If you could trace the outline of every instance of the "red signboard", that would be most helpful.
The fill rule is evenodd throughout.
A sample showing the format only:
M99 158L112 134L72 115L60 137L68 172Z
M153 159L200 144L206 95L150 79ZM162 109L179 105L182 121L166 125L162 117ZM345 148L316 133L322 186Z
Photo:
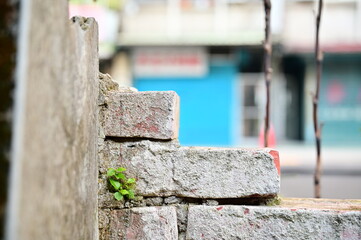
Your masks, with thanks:
M135 76L140 77L201 77L205 75L208 67L206 49L199 47L160 47L152 48L141 47L135 49L133 53L133 71Z

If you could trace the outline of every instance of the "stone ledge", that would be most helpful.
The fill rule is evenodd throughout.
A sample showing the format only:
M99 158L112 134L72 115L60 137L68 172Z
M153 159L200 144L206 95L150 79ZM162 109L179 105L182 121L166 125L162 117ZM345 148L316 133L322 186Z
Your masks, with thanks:
M332 199L326 199L304 198L287 198L283 200L282 201L282 205L281 203L280 207L293 209L310 209L329 210L342 212L343 211L360 211L361 214L361 200L351 199L346 200Z
M310 208L298 203L293 204L292 200L287 200L280 206L271 207L265 206L190 206L189 209L187 231L187 239L288 239L361 239L361 203L355 203L359 210L344 210L345 206L340 210L335 210L329 207L325 207L321 202L311 204L319 207ZM337 204L343 204L341 199Z
M167 206L169 207L144 207L120 210L111 210L109 216L109 232L108 240L128 239L167 240L173 240L178 239L177 219L176 208Z
M137 194L143 196L172 196L209 199L226 198L242 198L254 196L263 197L277 195L280 189L280 177L278 173L278 152L270 149L242 149L210 148L180 147L173 142L153 142L145 140L136 142L120 142L106 141L104 147L100 162L101 176L100 182L105 183L100 185L100 194L106 194L106 169L110 167L126 166L129 177L137 177Z
M109 92L107 106L104 110L104 134L109 137L132 138L144 138L166 140L175 139L178 137L179 125L179 97L174 91L165 91L151 92L135 92L131 93L127 92Z

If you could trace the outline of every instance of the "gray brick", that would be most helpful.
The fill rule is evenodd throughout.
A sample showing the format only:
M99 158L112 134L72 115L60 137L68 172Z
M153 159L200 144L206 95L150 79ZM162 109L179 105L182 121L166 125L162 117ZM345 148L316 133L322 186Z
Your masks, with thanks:
M275 162L276 158L273 156L279 156L277 151L266 149L245 149L211 148L184 147L179 149L180 155L182 158L175 162L173 179L177 184L179 196L199 198L235 198L253 196L255 195L260 196L275 195L279 193L280 187L280 179Z
M124 239L132 240L136 239L149 240L173 240L178 239L176 208L174 207L143 207L139 208L136 208L120 210L113 210L110 214L110 226L109 233L110 235L109 240L126 240Z
M105 136L116 137L133 138L137 137L141 138L160 139L165 140L178 138L179 122L179 97L174 91L163 91L161 92L136 92L132 93L126 92L109 92L107 106L104 111L104 130Z
M171 196L201 198L234 198L254 196L266 196L278 194L280 189L280 177L278 171L278 152L270 149L242 149L208 148L180 147L176 144L171 142L153 142L146 140L144 141L120 143L107 141L104 148L105 154L101 154L101 170L103 178L107 167L117 167L122 166L127 168L127 174L131 177L136 177L137 181L137 185L136 189L138 194L144 196ZM104 190L100 189L100 192L107 192Z
M361 204L358 204L359 211L307 208L289 207L245 206L190 206L188 216L187 239L191 240L200 239L286 239L292 240L297 239L350 239L354 240L361 239L361 214L360 210Z

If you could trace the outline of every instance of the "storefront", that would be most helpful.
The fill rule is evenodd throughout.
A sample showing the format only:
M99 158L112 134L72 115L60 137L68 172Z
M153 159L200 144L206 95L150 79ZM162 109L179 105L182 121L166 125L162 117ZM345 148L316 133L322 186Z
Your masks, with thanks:
M361 142L361 60L361 54L337 53L325 54L321 87L319 111L320 122L323 124L322 133L322 140L324 144L333 145L359 145ZM308 120L306 127L306 140L309 141L313 140L312 130L312 122ZM307 81L314 83L311 78ZM307 97L307 100L311 101L310 97ZM314 72L311 67L311 72Z
M131 54L133 70L133 83L136 88L141 91L163 90L172 90L177 92L181 100L180 135L179 139L182 145L203 145L226 146L236 145L240 141L239 128L240 109L238 105L237 69L235 63L229 59L210 54L209 50L204 47L159 47L153 48L140 47L132 49Z

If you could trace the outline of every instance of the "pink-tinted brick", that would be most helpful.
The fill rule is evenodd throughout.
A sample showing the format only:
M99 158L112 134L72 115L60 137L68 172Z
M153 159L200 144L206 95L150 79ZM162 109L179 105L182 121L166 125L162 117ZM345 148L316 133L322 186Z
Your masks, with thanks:
M113 210L110 215L109 240L121 240L125 239L132 240L138 239L161 240L173 240L178 239L177 221L176 208L174 207L167 206L163 207L144 207L119 210Z
M179 123L179 97L174 91L160 91L158 92L136 92L132 93L126 92L118 92L110 93L107 107L104 111L105 120L104 125L104 130L105 136L113 137L134 138L141 138L160 139L164 140L175 139L178 137Z
M188 215L187 240L204 239L300 239L338 239L357 240L361 239L361 204L357 200L352 203L348 201L338 200L333 200L335 203L325 207L324 202L329 202L329 200L302 199L290 200L284 199L280 206L238 206L234 205L218 206L190 206Z

